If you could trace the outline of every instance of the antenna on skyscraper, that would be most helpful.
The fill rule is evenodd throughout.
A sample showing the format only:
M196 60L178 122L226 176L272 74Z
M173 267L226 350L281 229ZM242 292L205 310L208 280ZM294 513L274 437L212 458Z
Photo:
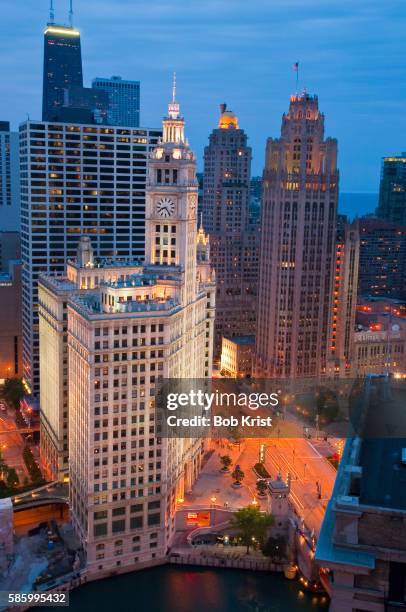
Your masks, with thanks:
M50 0L50 23L53 24L55 19L54 8L53 4L53 0Z
M299 76L299 61L298 61L294 63L292 67L294 72L296 73L296 95L298 95L299 91L298 92Z
M73 0L70 0L69 15L69 23L70 27L73 27Z
M172 100L174 104L176 101L176 72L174 72L173 75L173 89L172 93L173 97Z

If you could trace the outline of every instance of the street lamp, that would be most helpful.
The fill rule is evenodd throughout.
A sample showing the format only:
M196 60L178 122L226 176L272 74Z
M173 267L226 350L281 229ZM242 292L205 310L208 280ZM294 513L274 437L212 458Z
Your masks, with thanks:
M211 515L211 522L214 526L216 522L216 508L215 503L217 499L215 495L212 495L211 500L211 507L213 510L214 511L210 513Z
M256 507L258 505L258 501L254 498L252 502L251 502L254 507Z

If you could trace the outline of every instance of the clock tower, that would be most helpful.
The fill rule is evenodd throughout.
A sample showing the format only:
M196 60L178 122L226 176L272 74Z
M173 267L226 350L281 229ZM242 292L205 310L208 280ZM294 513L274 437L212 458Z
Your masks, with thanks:
M180 268L184 275L185 298L188 302L195 300L196 288L196 257L197 229L196 214L198 191L198 184L196 178L196 159L184 135L184 120L180 113L180 108L176 98L176 81L174 76L172 101L168 104L168 113L163 122L163 137L156 148L150 153L146 191L146 264Z

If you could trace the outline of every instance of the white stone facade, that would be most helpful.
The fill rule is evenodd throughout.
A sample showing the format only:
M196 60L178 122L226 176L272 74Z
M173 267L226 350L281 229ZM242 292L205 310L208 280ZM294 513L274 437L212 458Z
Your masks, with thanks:
M67 302L68 383L69 395L69 466L71 519L85 551L89 571L94 575L131 570L159 563L164 559L175 529L174 519L176 504L192 486L199 472L204 447L202 439L165 439L158 436L155 419L155 395L157 381L170 378L203 378L211 375L215 303L215 283L209 260L209 244L202 229L197 232L196 216L197 186L195 175L195 157L184 138L184 124L174 100L164 121L164 138L150 155L146 199L146 259L144 265L133 266L117 263L98 268L87 245L82 242L77 261L68 263L68 280L75 288Z

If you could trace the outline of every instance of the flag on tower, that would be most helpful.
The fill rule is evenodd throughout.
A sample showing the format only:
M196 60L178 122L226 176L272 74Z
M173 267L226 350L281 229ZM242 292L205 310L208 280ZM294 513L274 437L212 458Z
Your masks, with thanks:
M299 62L295 62L293 65L293 70L296 72L298 72L299 66Z

